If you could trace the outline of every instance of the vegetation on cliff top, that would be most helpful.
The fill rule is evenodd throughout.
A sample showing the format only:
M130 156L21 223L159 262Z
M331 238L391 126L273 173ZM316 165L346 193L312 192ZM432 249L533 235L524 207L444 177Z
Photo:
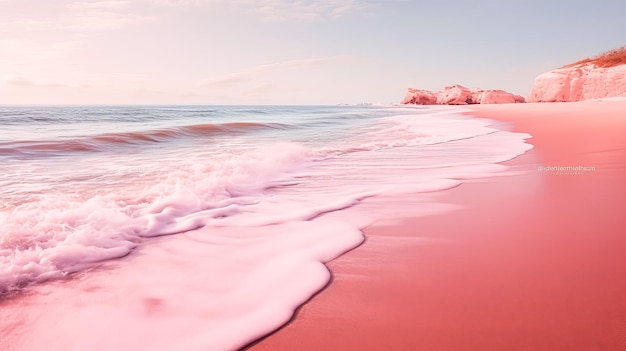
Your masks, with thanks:
M607 51L595 57L591 58L587 58L565 66L563 67L569 67L587 64L592 64L597 67L606 68L626 64L626 45L619 48Z

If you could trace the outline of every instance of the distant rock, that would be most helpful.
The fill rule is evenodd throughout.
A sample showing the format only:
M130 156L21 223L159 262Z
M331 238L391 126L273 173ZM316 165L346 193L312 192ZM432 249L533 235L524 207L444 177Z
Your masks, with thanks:
M613 50L592 59L587 59L541 74L535 80L529 98L530 102L568 102L611 97L626 96L626 47Z
M495 104L518 103L524 103L525 101L524 97L507 92L503 90L475 90L473 93L473 101L478 101L474 103L485 104Z
M438 99L436 93L426 90L414 89L410 88L406 96L402 102L402 104L411 104L426 105L430 105L437 104Z
M472 103L472 94L471 90L463 86L459 85L453 85L451 86L446 86L443 91L437 93L437 104L448 105L459 105L468 104Z
M523 97L501 90L470 89L460 85L445 86L443 91L436 92L425 90L410 88L402 103L403 104L436 105L434 104L445 105L487 104L517 103L525 101Z

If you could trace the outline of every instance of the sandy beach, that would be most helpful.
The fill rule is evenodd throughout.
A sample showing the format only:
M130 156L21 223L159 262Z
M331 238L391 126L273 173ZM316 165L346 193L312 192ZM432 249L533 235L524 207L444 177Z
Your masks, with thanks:
M439 215L404 219L401 223L372 225L365 230L367 240L362 246L329 263L333 276L331 284L298 310L292 321L280 330L250 346L248 350L611 350L626 350L626 238L624 234L626 199L626 101L591 101L576 103L491 105L472 106L472 115L505 122L512 131L530 133L534 149L506 163L515 174L472 181L438 195L441 203L460 205L462 209ZM562 168L580 166L575 170Z
M87 0L22 1L0 0L0 351L558 351L626 351L626 40L626 1L606 1L595 7L569 2L514 2L326 0L149 0L133 1Z

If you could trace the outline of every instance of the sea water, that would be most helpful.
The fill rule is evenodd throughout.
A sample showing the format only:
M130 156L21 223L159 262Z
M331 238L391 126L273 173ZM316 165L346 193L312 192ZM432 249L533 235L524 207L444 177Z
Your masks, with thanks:
M0 107L0 296L0 348L22 350L109 350L113 349L190 350L233 350L287 323L296 308L327 284L331 276L324 263L359 245L364 239L360 229L374 222L401 212L402 208L376 205L376 199L444 190L461 184L464 180L495 175L508 168L498 163L514 158L532 147L524 141L529 135L502 130L490 121L464 115L462 109L449 107L357 106L96 106Z

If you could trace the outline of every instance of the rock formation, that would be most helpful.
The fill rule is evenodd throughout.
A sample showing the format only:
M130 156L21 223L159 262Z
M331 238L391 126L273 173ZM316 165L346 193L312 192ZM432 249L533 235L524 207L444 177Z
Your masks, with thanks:
M535 80L529 98L530 102L564 102L622 96L626 96L626 47L611 51L592 59L586 59L539 75Z
M435 104L448 105L483 104L494 104L509 103L524 102L524 98L518 95L515 95L502 90L470 89L460 85L446 86L443 91L437 92L410 88L402 103L405 104L433 105Z

